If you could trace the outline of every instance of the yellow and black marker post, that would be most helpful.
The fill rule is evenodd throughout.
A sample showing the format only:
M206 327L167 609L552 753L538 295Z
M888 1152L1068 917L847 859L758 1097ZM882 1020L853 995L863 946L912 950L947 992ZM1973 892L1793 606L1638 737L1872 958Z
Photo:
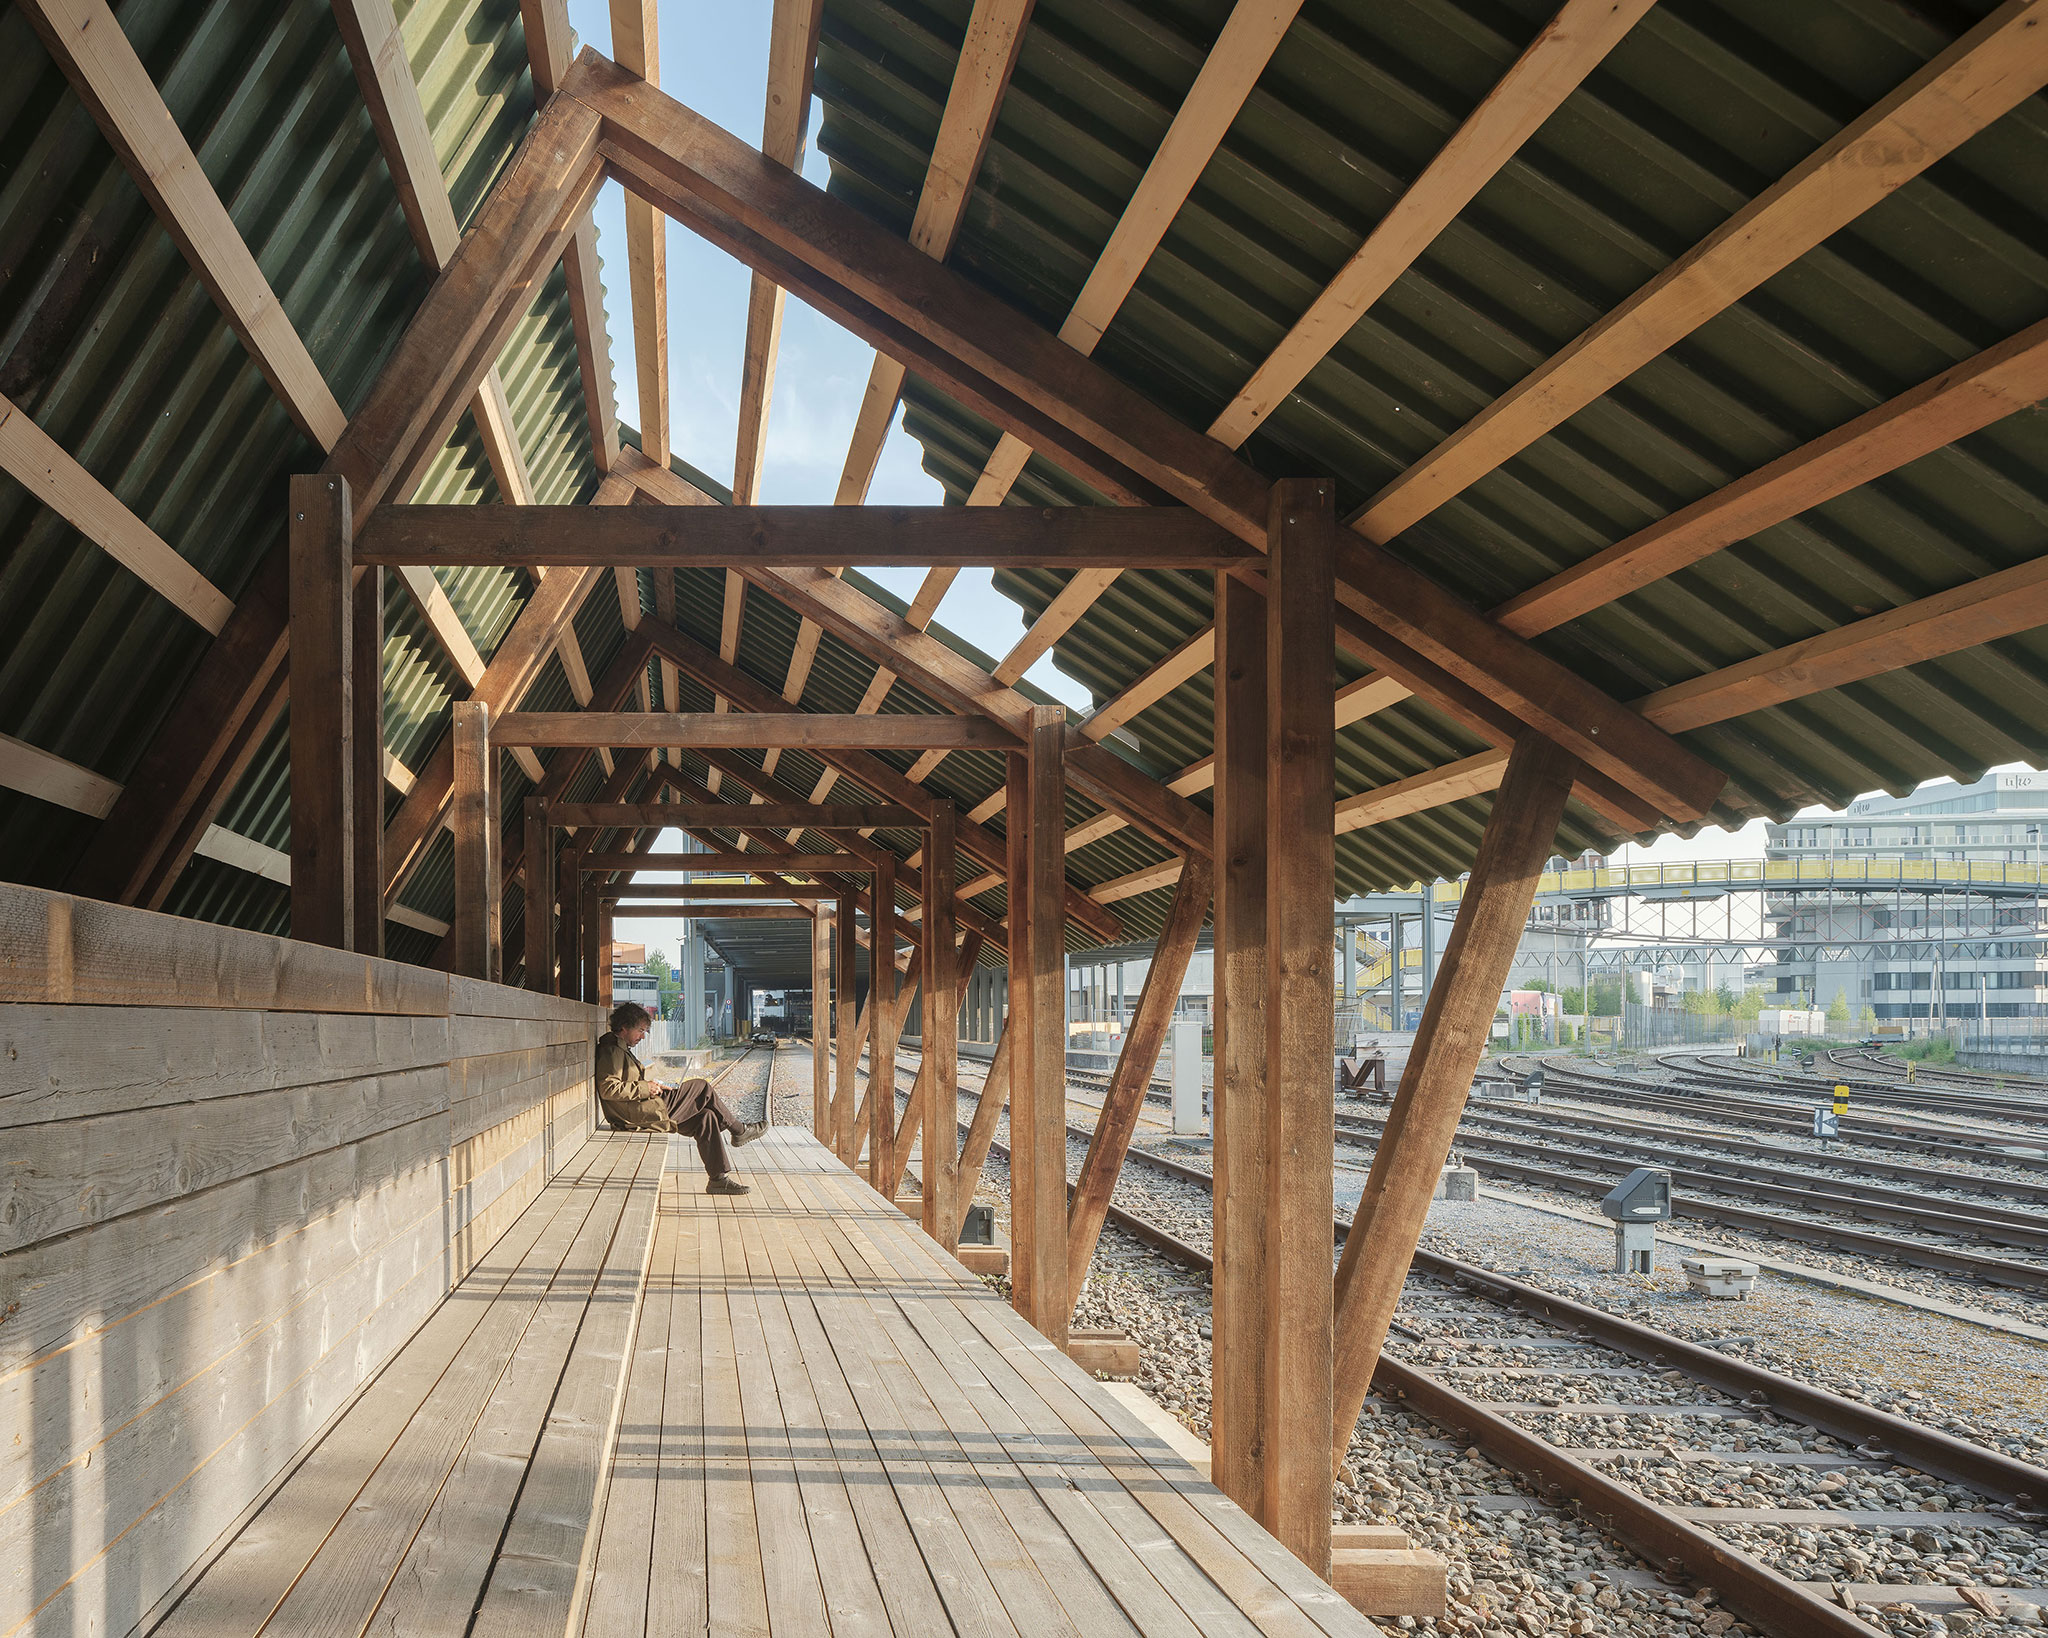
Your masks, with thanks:
M1838 1118L1844 1116L1848 1110L1850 1088L1846 1084L1838 1083L1833 1090L1833 1113Z

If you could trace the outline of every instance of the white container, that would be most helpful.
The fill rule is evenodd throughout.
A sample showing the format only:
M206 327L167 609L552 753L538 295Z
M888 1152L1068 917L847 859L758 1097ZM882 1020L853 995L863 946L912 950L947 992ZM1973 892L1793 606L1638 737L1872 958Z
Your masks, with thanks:
M1713 1257L1687 1257L1680 1260L1688 1286L1693 1291L1716 1298L1734 1300L1746 1299L1752 1290L1758 1273L1758 1265L1734 1259Z

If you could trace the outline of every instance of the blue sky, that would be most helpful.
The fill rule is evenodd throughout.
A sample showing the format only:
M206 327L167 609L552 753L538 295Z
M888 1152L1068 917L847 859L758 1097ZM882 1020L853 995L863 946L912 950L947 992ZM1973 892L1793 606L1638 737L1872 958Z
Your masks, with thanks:
M672 221L667 224L671 449L721 482L731 481L750 274L741 264ZM874 353L871 348L792 297L787 304L771 407L761 500L767 503L829 504L834 497ZM761 141L771 7L763 0L711 5L692 0L661 6L660 79L666 91L751 144ZM630 315L621 189L608 183L595 207L619 413L630 425L640 425L634 335ZM1024 629L1016 604L994 592L986 570L962 572L941 605L938 620L997 657L1008 651ZM869 497L876 504L939 504L940 486L921 470L919 445L901 431L900 418L887 440ZM605 0L569 0L570 21L580 39L609 54L612 34ZM1088 692L1057 671L1048 654L1026 674L1055 697L1085 710ZM921 569L868 570L908 600L922 580ZM807 146L802 172L823 187L829 168L813 146Z

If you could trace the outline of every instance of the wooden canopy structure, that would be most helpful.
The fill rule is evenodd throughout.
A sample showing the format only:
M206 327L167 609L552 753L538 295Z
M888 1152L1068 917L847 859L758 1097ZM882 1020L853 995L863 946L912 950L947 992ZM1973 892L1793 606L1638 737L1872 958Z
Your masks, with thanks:
M8 571L0 845L46 962L28 998L70 1004L72 922L123 909L148 960L184 939L145 913L290 937L337 992L301 1008L440 1018L466 1041L499 1028L554 1079L512 1117L471 1110L498 1158L556 1128L606 975L598 956L654 832L677 827L773 892L724 913L810 917L815 988L838 1006L814 1044L816 1133L888 1196L916 1148L926 1235L950 1249L1001 1112L1010 1117L1015 1309L1062 1344L1187 959L1212 915L1217 948L1215 1477L1312 1571L1329 1567L1331 1454L1347 1444L1541 868L1550 853L2048 754L2047 274L2037 263L2048 0L1906 16L1882 0L1843 0L1811 40L1799 15L1633 1L1446 10L1462 47L1381 8L1238 1L1211 40L1142 5L1113 40L1081 0L958 0L945 38L923 10L777 0L758 149L661 91L653 7L614 3L612 55L572 51L560 0L493 0L459 29L446 6L292 5L229 50L160 20L138 39L102 0L27 0L6 15L13 150L49 160L10 201L0 429ZM1341 891L1466 870L1472 879L1340 1265L1331 1277L1330 905ZM686 466L669 446L664 218L740 259L753 278L732 485ZM780 316L790 291L877 349L834 509L758 503ZM1159 954L1069 1200L1061 959L1069 944L1152 936ZM591 199L620 183L643 421L623 438L614 412ZM963 1145L955 1133L955 1007L983 951L1008 969L1006 1029ZM934 620L954 574L988 565L1031 617L1011 654L981 655ZM897 402L958 505L910 513L860 507ZM923 1059L906 1111L857 1076L862 1051L886 1084L911 995L923 995ZM1048 650L1096 695L1078 721L1021 680ZM824 89L830 190L798 173L814 86ZM857 573L883 562L928 570L907 606ZM430 1061L457 1079L520 1072L451 1045ZM863 1011L851 983L864 915L873 982ZM1133 95L1080 119L1105 80Z

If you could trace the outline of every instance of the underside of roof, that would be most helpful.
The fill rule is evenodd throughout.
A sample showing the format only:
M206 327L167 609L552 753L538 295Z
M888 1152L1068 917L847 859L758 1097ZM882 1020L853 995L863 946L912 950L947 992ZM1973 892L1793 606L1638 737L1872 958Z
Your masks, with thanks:
M1266 476L1333 475L1347 514L1485 409L1971 28L1990 7L1869 0L1667 0L1655 5L1252 435L1241 455ZM1488 609L2048 316L2048 109L2036 94L1388 544L1477 609ZM0 12L0 394L231 600L283 537L286 478L321 462L21 12ZM1308 0L1093 353L1097 364L1191 426L1206 428L1551 18L1555 0ZM331 9L312 0L256 9L126 0L115 15L344 413L359 407L430 286ZM1626 701L2040 557L2048 530L2048 414L2028 408L1534 639L1541 650ZM1232 10L1229 0L1038 0L947 264L1050 331L1063 322ZM11 479L0 481L0 734L66 765L61 800L0 788L0 874L59 887L205 653L210 633ZM1689 732L1683 741L1732 777L1712 818L1727 823L2048 755L2048 638L2038 629ZM897 233L911 229L969 20L971 0L825 0L815 68L833 193ZM404 44L457 221L468 222L535 119L527 45L516 0L418 0L398 8ZM565 274L556 268L498 362L537 501L587 501L599 486ZM272 864L202 845L164 908L283 932L290 842L288 724L278 722L231 784L213 822ZM1113 697L1210 622L1207 574L1127 569L1057 642L1055 661L1101 702ZM468 690L457 661L392 575L383 678L393 814ZM599 678L646 619L719 649L728 577L713 569L598 577L572 624L584 673ZM1493 799L1476 795L1339 836L1338 891L1350 894L1469 869ZM1414 696L1341 728L1335 777L1341 799L1487 751L1472 730ZM1213 745L1206 669L1136 714L1106 746L1164 783L1203 762ZM913 374L904 423L954 502L972 490L999 432ZM523 569L434 570L464 636L488 660L536 588ZM441 833L403 884L391 952L430 960L453 908L451 843ZM732 663L779 694L799 643L799 616L757 588L749 593ZM1126 826L1068 853L1069 883L1084 892L1172 859L1166 846ZM800 701L809 711L853 712L875 679L876 659L825 635ZM499 499L478 431L465 414L414 500ZM971 812L1002 788L998 754L955 751L924 782ZM1100 504L1086 485L1035 457L1008 495L1014 505ZM643 678L652 709L710 710L711 692L650 661ZM581 685L552 657L516 706L569 710ZM999 573L1030 621L1063 589L1062 572ZM1170 888L1116 900L1130 938L1159 929ZM775 778L806 797L827 771L811 754L784 753ZM1601 845L1611 827L1575 804L1559 848ZM506 760L507 846L532 781ZM885 712L944 709L900 680ZM561 794L586 800L606 782L593 758ZM934 625L931 632L985 671L997 663ZM897 615L903 602L853 573L847 580ZM507 894L507 950L519 947L518 888ZM826 801L876 799L840 778ZM1070 826L1100 811L1070 791ZM970 902L1003 915L1000 882ZM912 832L876 838L908 855Z
M1905 6L1890 0L1665 0L1651 11L1248 441L1242 455L1267 476L1334 475L1341 516L1356 508L1970 28L1988 4ZM2048 108L2038 94L1390 544L1393 550L1486 609L2048 315ZM1191 426L1206 427L1555 12L1553 0L1308 0L1093 356ZM2048 543L2048 412L2022 412L1538 639L1538 646L1625 700L2031 559ZM1225 0L1038 0L949 265L1054 330L1067 314L1231 10ZM1729 823L2048 755L2048 635L2035 631L1682 736L1732 775L1714 820ZM828 0L816 75L833 193L900 231L908 230L970 10L967 1ZM1203 575L1127 570L1056 646L1056 664L1105 699L1207 624L1212 594ZM1492 801L1477 797L1339 837L1340 891L1466 870ZM1485 747L1414 698L1339 732L1339 797L1441 766ZM997 430L912 376L904 420L951 499L964 501L997 441ZM1147 767L1168 777L1210 750L1211 692L1205 671L1129 723ZM1085 504L1099 497L1037 456L1010 493L1011 504ZM1035 618L1067 576L1000 573L997 584ZM1560 846L1593 842L1606 827L1575 805Z

